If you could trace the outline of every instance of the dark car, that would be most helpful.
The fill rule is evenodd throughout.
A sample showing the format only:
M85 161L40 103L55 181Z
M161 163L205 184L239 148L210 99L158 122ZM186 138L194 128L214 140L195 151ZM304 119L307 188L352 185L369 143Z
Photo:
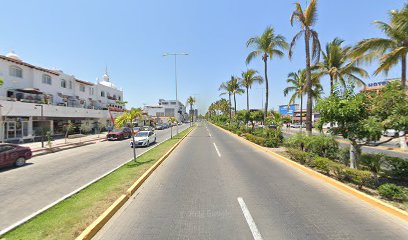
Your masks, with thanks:
M26 160L30 159L32 156L32 152L30 148L29 147L25 147L13 144L0 144L0 167L10 166L15 165L13 166L19 167L23 166L26 162Z
M163 130L165 127L161 124L157 124L155 127L156 130Z
M128 127L123 127L125 128L118 129L114 129L107 134L107 139L110 140L122 140L126 138L130 138L132 134L131 132L132 130Z

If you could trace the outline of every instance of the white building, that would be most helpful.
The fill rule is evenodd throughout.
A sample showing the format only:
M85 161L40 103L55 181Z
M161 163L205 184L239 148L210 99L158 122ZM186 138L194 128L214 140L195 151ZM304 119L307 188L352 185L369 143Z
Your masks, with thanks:
M181 101L159 99L159 104L155 106L145 106L143 110L148 116L152 117L161 118L165 118L174 117L180 122L187 120L188 120L186 109L185 105L180 102Z
M37 135L36 130L42 128L47 128L55 135L64 135L64 126L69 122L89 125L89 129L96 128L97 123L104 125L111 125L111 118L123 111L123 91L119 89L111 83L107 71L101 80L94 84L90 82L81 80L72 75L69 75L60 70L52 70L27 63L23 61L15 53L11 52L5 56L0 55L0 79L3 80L3 86L0 87L0 122L0 140L11 141L32 139Z

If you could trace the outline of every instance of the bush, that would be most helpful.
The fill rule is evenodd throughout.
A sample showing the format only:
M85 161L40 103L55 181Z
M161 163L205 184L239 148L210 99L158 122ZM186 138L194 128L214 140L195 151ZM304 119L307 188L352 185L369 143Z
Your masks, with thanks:
M305 144L307 140L307 136L303 134L297 134L293 136L286 139L285 138L284 145L288 148L293 148L298 149L303 151L304 149Z
M357 185L358 185L359 188L362 188L362 186L371 187L373 186L373 180L371 176L371 172L352 168L345 168L343 172L344 174L344 180L351 182Z
M408 178L408 160L406 159L396 157L392 157L386 156L385 159L385 163L388 167L389 169L388 173L393 177L398 178Z
M330 136L318 135L314 135L316 136L307 136L305 139L306 141L304 145L305 147L305 151L318 155L319 156L334 159L337 157L338 151L339 150L338 145L334 137Z
M331 169L330 167L333 162L330 159L322 157L317 157L313 159L308 163L309 166L317 169L317 170L326 174L329 174Z
M408 195L407 190L406 190L402 187L392 184L387 183L382 185L378 188L379 195L387 199L392 200L402 201L407 199L408 197Z
M335 162L333 162L329 165L330 171L336 178L340 180L344 180L345 176L344 172L347 167L345 165Z
M381 167L383 164L385 159L383 154L362 154L360 158L360 159L359 163L370 171L376 174L380 172L381 171Z
M266 139L261 137L255 136L251 134L248 133L244 135L246 139L259 145L264 146L265 146L266 140Z
M287 148L287 152L290 158L291 159L302 164L304 164L311 161L313 158L313 156L311 154L304 152L301 150L294 148Z
M345 148L341 148L338 150L336 159L337 159L345 165L348 166L350 165L350 149L346 147Z

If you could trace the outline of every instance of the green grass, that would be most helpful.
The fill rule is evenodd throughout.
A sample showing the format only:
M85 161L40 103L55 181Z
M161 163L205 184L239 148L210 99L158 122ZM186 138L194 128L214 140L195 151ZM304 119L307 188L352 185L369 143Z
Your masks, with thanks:
M137 162L133 161L123 166L117 170L69 198L65 200L24 224L1 237L0 238L9 240L18 239L28 239L32 240L39 239L43 240L48 239L56 239L60 240L69 239L73 239L77 236L100 215L120 196L125 193L128 188L148 169L162 156L184 136L188 133L188 129L176 135L173 139L168 140L142 155Z

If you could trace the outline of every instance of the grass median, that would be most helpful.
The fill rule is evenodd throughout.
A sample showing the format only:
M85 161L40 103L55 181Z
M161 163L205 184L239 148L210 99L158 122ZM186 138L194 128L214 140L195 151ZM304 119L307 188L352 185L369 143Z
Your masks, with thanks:
M73 239L81 234L81 232L97 218L120 196L125 193L128 188L161 157L183 137L188 134L190 128L183 131L171 139L166 141L142 155L135 161L129 162L117 170L69 198L56 205L43 213L24 224L2 236L0 238L9 240L18 239L28 239L32 240L39 239L56 239L60 240L69 239Z

